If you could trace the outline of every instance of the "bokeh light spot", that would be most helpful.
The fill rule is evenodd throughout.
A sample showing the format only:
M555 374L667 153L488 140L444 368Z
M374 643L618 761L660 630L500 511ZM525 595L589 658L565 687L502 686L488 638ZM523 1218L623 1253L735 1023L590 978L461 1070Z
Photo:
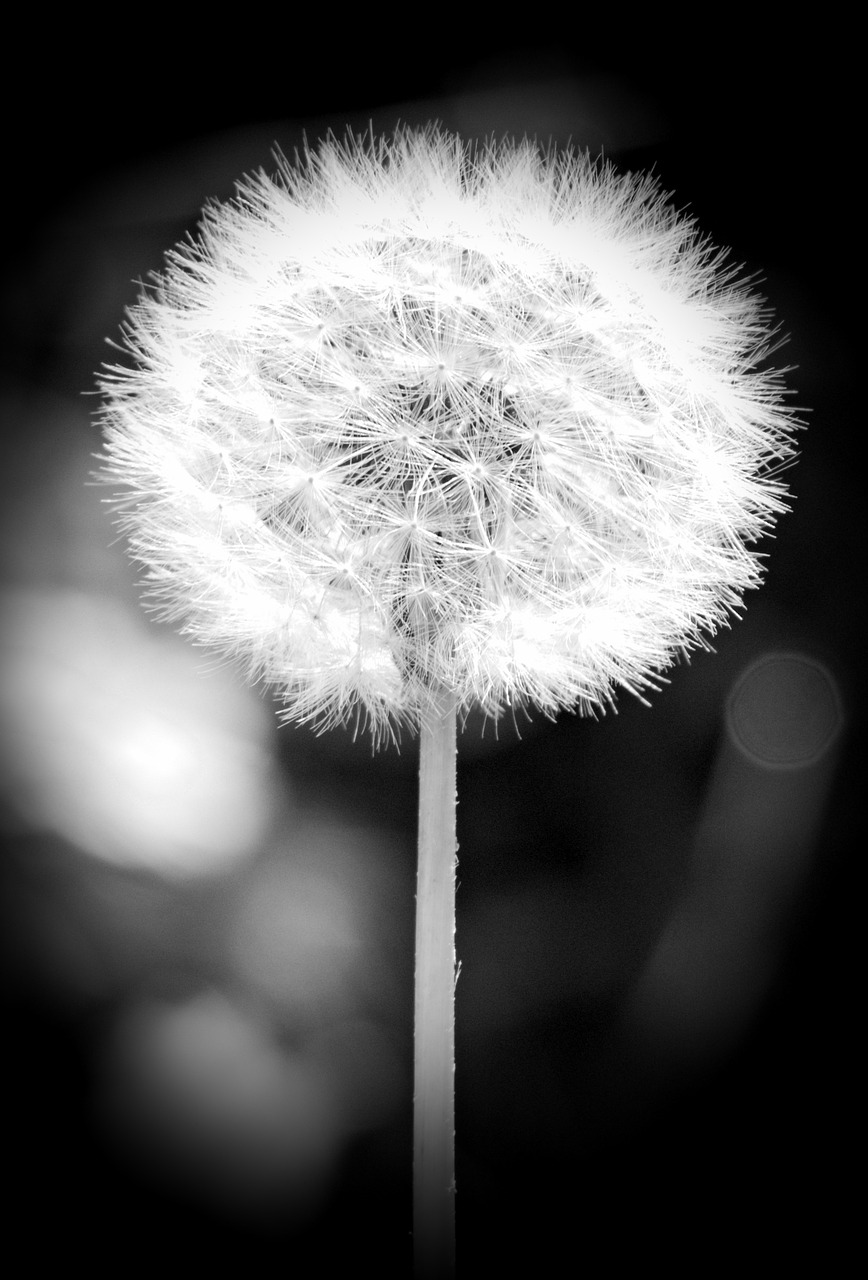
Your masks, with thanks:
M821 663L800 653L771 653L752 664L736 683L729 700L727 715L729 730L737 746L754 762L773 767L802 767L816 762L827 752L839 735L843 720L841 699L834 678Z

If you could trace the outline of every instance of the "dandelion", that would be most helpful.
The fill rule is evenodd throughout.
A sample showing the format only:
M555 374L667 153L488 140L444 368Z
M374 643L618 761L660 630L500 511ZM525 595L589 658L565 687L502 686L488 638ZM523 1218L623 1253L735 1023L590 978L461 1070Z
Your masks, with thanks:
M434 127L385 139L329 139L317 149L242 182L233 201L206 209L199 237L178 247L128 316L124 339L133 363L104 371L106 476L129 491L119 513L156 605L198 641L244 659L249 673L277 687L286 719L327 727L359 717L380 741L407 726L421 729L419 947L423 945L425 858L438 859L446 912L454 886L454 724L475 707L494 717L519 705L594 713L610 705L619 686L642 698L673 659L724 624L762 575L756 543L786 506L780 471L792 454L793 418L783 405L781 376L762 364L775 340L762 302L689 218L673 209L653 179L618 173L573 151L543 155L531 141L470 147ZM440 946L451 1008L454 948L449 914L429 925ZM417 993L417 1058L436 1055ZM436 1106L448 1110L451 1078Z
M449 689L461 714L476 706L491 714L528 701L548 712L603 708L619 685L639 693L681 651L721 624L759 578L759 559L748 547L784 507L775 468L790 450L777 376L754 371L770 340L762 308L686 218L673 212L650 179L622 176L571 153L543 159L530 143L471 150L434 130L366 144L329 142L297 168L282 162L276 179L260 175L243 184L234 203L206 211L201 238L172 252L166 272L130 314L125 340L138 365L105 373L109 473L134 492L126 521L134 554L149 566L151 594L196 639L239 656L283 693L286 718L328 726L362 712L377 737L431 713L433 690Z

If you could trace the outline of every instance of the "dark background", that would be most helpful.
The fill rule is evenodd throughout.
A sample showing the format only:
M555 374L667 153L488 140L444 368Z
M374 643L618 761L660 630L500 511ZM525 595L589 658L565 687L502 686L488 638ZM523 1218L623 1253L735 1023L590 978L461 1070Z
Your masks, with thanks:
M22 81L7 94L5 147L7 254L2 303L4 673L4 979L13 1214L10 1237L39 1259L84 1262L116 1272L149 1255L204 1265L233 1258L255 1275L275 1262L304 1274L409 1274L414 745L374 757L365 743L273 726L267 700L234 719L268 759L274 820L244 863L186 879L100 854L47 816L41 763L69 733L68 753L87 756L88 730L49 695L58 685L21 666L21 621L37 596L56 622L45 662L63 661L66 601L107 603L136 611L135 577L87 480L99 442L87 393L140 279L195 222L203 200L231 195L233 180L325 130L439 121L467 136L522 132L607 153L620 167L649 169L761 285L789 340L783 354L806 427L790 480L795 504L769 543L768 581L710 653L674 668L650 710L626 697L605 721L539 721L496 742L469 730L460 747L457 1106L458 1249L467 1275L505 1265L552 1275L562 1252L575 1271L640 1263L701 1272L724 1259L835 1264L853 1217L849 1163L858 1099L855 1065L858 816L864 524L855 394L861 222L855 152L852 36L832 25L764 37L732 18L703 31L674 23L596 33L569 21L556 31L481 29L440 11L349 22L328 11L311 21L214 40L200 28L57 30L21 48ZM199 1013L208 1027L263 1031L284 1062L312 1064L330 1035L346 1036L342 1080L370 1072L369 1107L323 1148L313 1123L296 1154L259 1162L260 1132L185 1127L185 1097L127 1062L149 1040L143 1011ZM238 901L264 894L281 856L310 876L317 848L366 923L355 959L368 977L316 1009L276 997L222 946ZM785 773L746 766L725 734L726 701L741 672L767 653L802 654L830 674L841 710L842 734L818 764ZM202 1171L210 1162L248 1161L264 1190L248 1195ZM361 1023L374 1051L357 1057L351 1029ZM199 673L178 658L184 689ZM286 852L279 815L293 827Z

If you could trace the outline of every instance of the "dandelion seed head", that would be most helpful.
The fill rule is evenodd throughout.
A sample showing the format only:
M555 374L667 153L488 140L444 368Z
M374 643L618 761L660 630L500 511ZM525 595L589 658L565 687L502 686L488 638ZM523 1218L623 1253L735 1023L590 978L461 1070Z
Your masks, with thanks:
M647 177L626 176L575 151L544 155L530 141L472 147L433 127L380 139L328 139L312 152L241 182L235 200L206 209L198 238L178 246L128 316L123 336L132 361L103 371L104 477L125 490L118 514L135 556L146 565L151 601L198 641L244 659L249 672L279 688L286 718L329 726L362 714L379 738L424 718L445 689L463 713L477 706L493 716L518 703L590 713L611 703L619 685L641 695L674 658L725 622L762 575L755 544L787 506L780 468L793 455L794 418L784 404L781 374L762 366L774 338L761 300Z

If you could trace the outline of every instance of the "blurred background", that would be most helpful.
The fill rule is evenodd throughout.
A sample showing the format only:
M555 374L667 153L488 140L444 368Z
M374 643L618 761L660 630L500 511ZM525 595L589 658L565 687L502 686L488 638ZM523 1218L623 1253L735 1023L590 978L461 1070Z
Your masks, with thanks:
M782 356L807 426L790 480L795 505L768 543L768 581L709 652L676 667L650 710L625 695L608 718L468 728L460 743L457 1080L458 1251L469 1275L504 1263L554 1274L555 1260L664 1263L701 1272L710 1258L819 1259L832 1271L852 1214L847 1155L856 1116L856 792L860 783L863 514L855 425L853 68L837 28L759 40L739 29L599 31L566 21L557 31L481 29L439 10L428 18L303 21L220 40L196 27L126 34L62 27L21 48L30 93L6 90L6 259L0 303L0 717L2 972L9 1238L45 1260L84 1259L115 1272L148 1259L294 1266L298 1274L409 1274L416 744L375 755L351 734L278 727L270 697L141 612L134 568L89 477L95 466L94 376L139 285L213 198L230 197L236 179L326 132L438 121L470 138L513 132L602 151L622 168L651 169L708 233L756 275L789 341Z

